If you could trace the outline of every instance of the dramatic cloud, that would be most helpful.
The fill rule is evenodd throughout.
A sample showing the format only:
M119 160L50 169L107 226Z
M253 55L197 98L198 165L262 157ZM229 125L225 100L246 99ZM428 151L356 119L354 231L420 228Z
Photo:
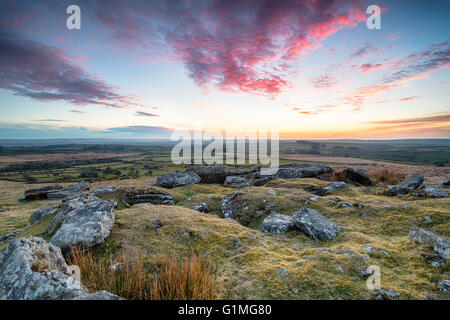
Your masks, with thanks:
M187 1L165 2L135 1L128 3L117 1L106 1L98 6L97 16L104 24L113 29L113 36L121 45L151 47L162 37L171 48L177 58L181 60L189 71L189 75L197 85L204 87L216 86L223 90L240 91L273 95L278 93L285 87L291 84L285 72L294 58L320 47L320 42L344 27L355 27L357 23L366 19L364 1L360 0L347 0L343 1L327 0L306 1L284 0L279 1L265 0L238 1L234 0L209 0L196 2Z
M79 105L94 104L120 108L135 105L135 97L117 94L118 88L109 85L104 81L88 73L81 67L72 63L72 59L62 50L58 48L44 45L31 40L26 40L17 34L13 34L0 30L0 87L12 91L17 95L44 101L67 101L73 104Z

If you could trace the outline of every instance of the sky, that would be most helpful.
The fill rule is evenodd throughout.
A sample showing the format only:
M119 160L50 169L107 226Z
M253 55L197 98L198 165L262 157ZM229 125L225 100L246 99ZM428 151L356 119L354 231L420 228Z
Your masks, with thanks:
M21 138L169 138L174 130L191 130L195 124L207 131L278 130L280 138L338 139L450 138L450 1L276 0L133 1L113 0L68 1L62 0L16 1L0 0L0 139ZM70 30L66 25L68 5L77 4L81 11L81 28ZM381 29L369 29L366 24L368 6L373 4L381 7Z

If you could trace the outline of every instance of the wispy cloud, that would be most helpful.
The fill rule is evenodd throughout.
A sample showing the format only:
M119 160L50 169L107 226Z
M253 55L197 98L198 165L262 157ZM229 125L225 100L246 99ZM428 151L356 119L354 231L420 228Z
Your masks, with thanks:
M140 111L137 111L135 115L137 116L152 117L159 117L159 115L151 113L144 112Z
M385 125L398 124L418 123L431 122L436 122L443 123L450 122L450 114L444 114L442 115L437 115L421 117L412 118L400 119L391 120L373 121L368 122L368 123L373 124L387 124Z

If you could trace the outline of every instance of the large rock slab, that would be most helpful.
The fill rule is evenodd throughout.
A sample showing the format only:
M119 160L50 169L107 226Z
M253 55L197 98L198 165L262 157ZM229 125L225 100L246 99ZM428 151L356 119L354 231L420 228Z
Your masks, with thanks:
M401 194L406 194L413 191L422 185L424 181L424 176L415 174L410 177L406 180L401 183L398 187L398 192Z
M116 190L115 189L113 186L107 186L105 187L101 187L96 189L91 192L92 195L96 196L100 196L112 193Z
M263 220L261 227L261 231L266 233L270 233L279 234L287 232L295 228L294 225L292 216L288 216L274 212L273 212Z
M244 176L246 177L252 175L257 175L259 172L259 168L251 168L247 169L228 169L226 172L227 176Z
M68 271L68 267L63 257L59 248L37 237L26 237L12 240L4 250L0 254L0 300L53 300L72 299L81 295L87 294L86 288Z
M65 251L69 250L71 246L79 246L85 248L89 248L103 243L110 233L110 230L114 222L115 216L113 207L115 206L113 202L101 200L94 200L68 213L61 226L52 238L50 242Z
M276 176L280 178L286 179L297 178L305 178L316 177L321 174L334 172L331 167L324 165L288 165L286 166L280 166L280 167Z
M57 213L53 218L48 227L46 231L49 235L53 235L60 227L64 221L66 217L70 212L79 208L85 204L91 201L98 200L95 196L90 195L88 196L84 195L77 198L69 200L61 204L58 208Z
M50 186L45 186L47 187L29 189L24 192L24 196L25 200L43 200L48 199L48 193L51 192L57 191L63 189L63 187L59 185L52 185Z
M339 174L343 176L342 177L344 181L357 183L358 184L366 186L371 186L372 182L369 176L365 173L363 171L351 168L346 168Z
M187 169L187 172L194 172L201 178L200 183L214 183L223 184L227 176L226 166L222 165L206 165L202 166L192 166Z
M314 209L302 208L301 210L293 214L293 220L295 227L296 227L306 234L310 236L315 240L329 240L335 237L340 230L340 227L330 221Z
M198 183L202 180L195 172L191 171L185 172L179 172L169 173L162 176L157 177L157 181L156 185L160 187L167 188L173 188L186 185Z
M82 194L86 191L89 190L90 185L89 182L82 181L77 184L73 186L66 188L58 190L49 191L47 194L47 199L50 200L54 200L65 199L77 196Z
M30 223L30 224L34 224L36 222L40 220L47 215L49 215L53 214L58 210L59 206L60 205L54 205L52 206L45 207L43 208L38 210L31 215L29 219Z
M442 258L447 260L450 259L450 238L442 238L429 231L423 229L415 226L410 228L409 236L410 240L432 247L437 254Z

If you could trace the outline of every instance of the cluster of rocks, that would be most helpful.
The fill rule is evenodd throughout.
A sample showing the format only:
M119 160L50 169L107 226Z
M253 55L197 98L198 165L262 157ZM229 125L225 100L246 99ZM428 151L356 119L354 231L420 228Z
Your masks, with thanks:
M4 250L0 254L0 300L70 300L74 299L89 300L117 300L122 298L105 291L101 291L90 294L66 263L60 248L40 238L31 236L26 238L20 238L12 240Z
M59 185L53 185L40 188L29 189L24 192L24 200L56 200L65 199L76 196L82 194L88 190L89 190L89 182L82 181L77 184L73 186L65 188Z
M424 176L415 174L411 176L407 179L402 182L398 185L389 185L386 193L390 196L396 196L399 194L405 195L410 194L417 197L442 198L449 198L450 195L442 189L445 189L448 178L447 178L442 185L429 185L424 182Z
M317 178L324 179L325 177L330 178L333 172L331 167L323 165L309 165L289 164L280 166L278 171L273 175L263 176L260 172L261 167L245 169L229 169L228 171L224 165L215 165L193 166L187 168L185 172L175 172L166 174L158 177L156 185L165 188L173 188L186 185L199 183L212 184L222 184L228 186L242 188L253 186L262 186L275 177L286 179L297 178Z
M445 261L450 259L450 238L442 238L429 231L423 229L415 226L410 228L409 236L410 240L414 241L420 244L426 245L432 247L435 252L439 257Z

